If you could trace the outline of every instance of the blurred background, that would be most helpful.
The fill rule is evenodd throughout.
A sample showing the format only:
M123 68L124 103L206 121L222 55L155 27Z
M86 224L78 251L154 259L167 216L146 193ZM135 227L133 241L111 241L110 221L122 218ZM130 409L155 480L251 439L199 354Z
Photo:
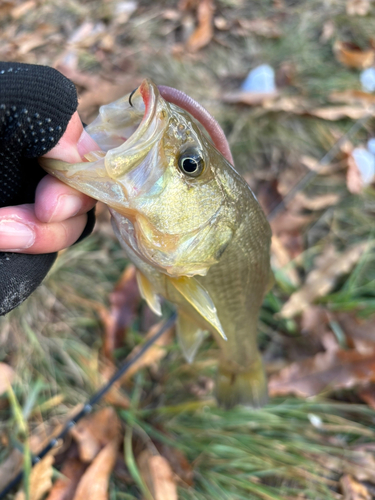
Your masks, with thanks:
M272 219L272 264L277 282L264 301L259 323L259 340L269 378L270 403L263 410L251 411L239 407L227 412L217 409L213 394L218 347L208 338L191 366L184 361L171 329L157 342L97 407L92 416L83 419L64 442L30 471L30 453L36 453L61 427L62 423L104 383L123 359L135 352L159 321L140 299L133 271L113 234L106 209L98 205L96 230L80 244L61 253L43 285L20 307L0 320L0 491L24 465L24 486L6 497L57 500L89 498L166 500L315 499L367 500L375 497L375 268L374 264L375 166L375 2L369 0L224 0L136 1L98 0L0 0L0 60L51 65L75 82L79 95L79 114L86 124L96 116L100 105L113 101L136 88L144 78L180 89L205 106L220 123L228 138L236 165ZM7 390L6 380L12 380L12 391ZM286 206L279 205L290 192Z

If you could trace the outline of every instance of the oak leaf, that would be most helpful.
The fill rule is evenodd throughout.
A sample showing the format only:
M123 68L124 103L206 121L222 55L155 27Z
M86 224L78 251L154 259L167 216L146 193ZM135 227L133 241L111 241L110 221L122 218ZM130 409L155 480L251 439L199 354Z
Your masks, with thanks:
M141 476L151 493L153 500L178 500L177 489L176 483L173 474L172 470L168 462L164 457L157 455L152 455L148 450L144 450L137 458L137 462Z

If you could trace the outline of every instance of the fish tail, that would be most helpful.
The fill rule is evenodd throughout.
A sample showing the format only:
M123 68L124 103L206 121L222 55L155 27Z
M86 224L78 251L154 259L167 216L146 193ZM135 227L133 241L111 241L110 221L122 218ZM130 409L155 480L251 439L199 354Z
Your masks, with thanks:
M265 405L268 399L267 381L262 361L260 355L245 369L235 370L223 361L219 362L216 390L216 396L219 405L227 409L231 408L237 405L242 405L253 408L259 408Z

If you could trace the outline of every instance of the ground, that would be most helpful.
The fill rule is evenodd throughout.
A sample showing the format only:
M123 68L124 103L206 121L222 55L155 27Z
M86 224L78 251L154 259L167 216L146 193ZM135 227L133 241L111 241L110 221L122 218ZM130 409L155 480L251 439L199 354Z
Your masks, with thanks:
M144 77L182 90L204 105L221 124L231 145L236 167L250 184L270 218L273 231L272 262L276 283L265 299L259 322L259 341L269 378L270 404L254 412L240 407L228 412L217 408L213 395L217 345L208 337L191 366L184 361L172 331L167 332L133 369L56 450L54 462L51 454L30 472L30 450L35 454L60 427L109 377L124 358L134 352L158 320L139 298L131 267L112 232L106 208L100 205L95 233L81 243L61 253L43 285L21 306L0 321L0 373L13 379L12 389L0 395L0 491L24 462L26 498L71 499L89 498L132 499L316 499L360 500L375 498L375 346L374 235L375 192L370 180L365 186L352 151L365 147L374 134L374 95L361 88L360 73L375 64L375 3L369 0L327 1L310 0L142 1L6 1L0 4L0 59L52 65L73 80L80 94L80 115L87 124L95 117L99 105L110 102L137 87ZM275 69L277 93L271 96L238 92L249 71L264 63ZM285 198L289 202L276 213L272 210ZM164 317L171 313L168 305L163 306ZM15 498L16 489L6 498Z

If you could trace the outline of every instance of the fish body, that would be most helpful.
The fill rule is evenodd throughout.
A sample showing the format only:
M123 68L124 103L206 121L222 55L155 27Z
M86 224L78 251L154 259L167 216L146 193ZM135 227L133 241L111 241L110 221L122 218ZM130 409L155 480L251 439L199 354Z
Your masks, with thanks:
M216 393L219 403L228 408L240 404L257 407L266 403L267 385L257 344L257 319L264 295L270 284L270 227L263 212L250 188L229 162L215 147L203 128L188 112L162 98L156 86L146 79L134 93L101 108L99 117L86 129L104 150L87 155L88 162L72 165L54 160L44 160L43 165L47 171L73 187L107 204L111 211L114 230L127 254L138 270L138 283L143 297L157 314L161 313L159 296L164 296L178 308L177 332L180 344L187 360L191 362L207 330L213 334L220 346Z

